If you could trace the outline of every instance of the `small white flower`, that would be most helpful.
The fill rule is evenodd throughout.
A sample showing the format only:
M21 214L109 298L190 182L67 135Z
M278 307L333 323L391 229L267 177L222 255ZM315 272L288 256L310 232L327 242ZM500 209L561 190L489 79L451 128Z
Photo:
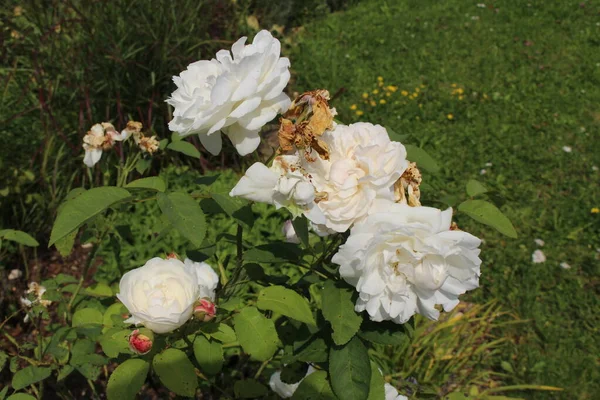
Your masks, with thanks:
M593 167L592 165L592 169L593 171L597 171L600 169L598 167L594 165Z
M183 137L197 133L204 147L214 156L220 153L222 145L221 132L226 133L240 155L248 154L257 149L260 142L258 131L278 114L287 110L291 102L283 91L289 80L289 60L280 56L280 42L264 29L256 35L252 44L245 45L246 37L241 38L233 44L231 51L221 50L216 54L216 58L209 61L202 60L191 64L180 75L173 78L177 89L166 102L174 107L174 118L169 124L169 129Z
M285 237L286 242L291 243L296 243L296 244L300 243L300 240L297 235L293 226L292 221L293 220L286 220L283 225L282 228L282 232Z
M561 262L560 265L561 268L565 269L569 269L572 267L566 262Z
M293 384L287 384L281 381L281 371L277 371L271 375L269 382L270 388L278 395L282 398L288 398L292 397L294 393L302 381L304 379L316 370L313 367L309 365L306 376L298 382Z
M485 169L481 169L480 171L480 175L485 175L487 172L487 170Z
M148 137L142 136L137 140L137 143L142 153L147 153L151 155L155 153L159 148L159 143L155 136Z
M542 250L536 249L532 254L532 262L537 264L538 263L542 263L546 261L546 257Z
M562 150L567 153L571 153L572 152L572 148L569 146L564 146L563 145Z
M347 241L332 258L333 263L340 265L339 271L342 278L360 293L354 310L361 312L366 310L373 321L391 320L397 323L405 323L414 313L419 313L431 319L437 319L439 315L436 305L441 304L445 311L450 311L459 303L458 296L477 287L480 271L479 247L480 240L466 231L450 230L452 210L441 211L430 207L416 207L380 200L374 208L375 212L353 227Z
M160 258L152 258L143 266L132 270L123 275L119 285L120 291L117 297L125 306L132 315L126 322L138 325L142 324L156 333L165 333L173 331L183 325L193 314L194 303L202 297L208 297L214 300L214 290L218 282L218 277L207 263L197 263L187 259L183 262L175 258L164 259Z
M472 16L471 19L476 21L477 20L481 19L480 18L479 16Z
M543 247L545 245L545 241L541 239L537 238L535 239L534 240L534 241L538 246Z
M493 164L490 162L488 162L484 165L487 167L491 167Z
M20 278L23 274L21 270L17 269L12 269L14 270L11 270L8 276L8 280L15 280Z
M483 3L479 3L478 2L477 7L481 8L485 8L486 6L487 5Z
M384 387L385 391L385 400L408 400L407 396L400 395L395 387L388 383L385 383Z
M103 150L107 150L113 146L115 141L121 141L126 140L129 136L126 130L119 134L111 123L104 122L102 123L93 125L84 137L83 140L83 147L85 151L84 162L87 166L91 168L100 160Z

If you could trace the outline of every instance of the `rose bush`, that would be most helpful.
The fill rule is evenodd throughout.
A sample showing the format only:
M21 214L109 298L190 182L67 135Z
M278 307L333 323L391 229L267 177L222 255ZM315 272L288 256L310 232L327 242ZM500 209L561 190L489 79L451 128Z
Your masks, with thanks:
M393 139L392 130L367 122L345 125L335 121L327 89L301 93L292 103L283 91L289 79L289 60L280 56L280 42L262 30L248 46L243 38L211 60L194 62L174 80L177 88L168 101L174 108L170 129L180 135L158 141L153 131L144 136L141 123L130 121L119 135L110 123L96 124L84 138L85 164L93 167L105 150L132 136L139 151L126 152L122 143L117 146L119 175L115 186L79 187L68 194L56 217L49 243L67 257L82 226L81 240L91 250L79 279L63 274L32 288L22 303L28 321L53 332L51 340L40 340L35 352L39 359L12 380L16 392L56 374L60 381L76 371L91 382L112 370L106 389L108 399L134 399L148 378L159 395L166 394L159 384L180 397L197 397L199 389L213 397L266 398L270 390L281 397L357 400L405 398L396 388L409 395L419 389L388 373L394 369L385 346L409 346L416 313L435 320L441 308L451 310L464 292L478 287L481 262L478 238L461 230L452 222L452 209L442 210L421 205L422 175L417 165L433 161L421 150ZM198 149L181 138L198 133L201 143L214 155L220 152L222 131L242 155L253 152L260 142L259 130L281 112L278 136L279 146L270 162L255 162L228 191L214 189L214 177L202 177L189 187L176 189L160 176L142 176L150 165L148 155L165 148L198 158ZM137 251L121 257L121 246L129 246L127 226L119 225L119 215L136 209L142 203L148 212L160 211L160 232L151 229L146 245L156 256L166 235L174 234L182 244L176 251L186 255L182 262L175 253L150 259L141 267ZM459 204L457 210L514 237L514 228L495 206L481 197L481 191ZM121 271L118 289L110 282L84 285L98 254L108 243ZM290 219L279 233L255 227L258 209L252 202L269 203ZM259 244L249 240L248 230L268 238L278 234L280 240ZM55 306L62 323L41 324ZM37 241L12 232L0 232L31 246ZM227 223L214 223L215 215L226 216Z

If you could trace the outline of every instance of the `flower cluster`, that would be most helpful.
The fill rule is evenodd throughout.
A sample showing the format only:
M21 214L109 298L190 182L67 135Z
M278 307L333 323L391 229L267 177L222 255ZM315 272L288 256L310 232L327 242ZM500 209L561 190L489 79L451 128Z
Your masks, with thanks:
M215 297L215 291L219 281L218 276L210 266L204 262L200 263L187 259L182 262L178 258L168 257L167 259L157 258L150 259L145 265L125 273L122 278L119 285L120 292L117 297L131 313L131 317L124 322L138 325L142 325L156 333L165 333L170 332L182 326L196 313L202 312L201 320L206 321L214 317L215 311L214 303Z
M158 150L159 144L155 136L149 137L145 137L142 133L142 123L135 121L129 121L124 129L119 134L112 123L106 122L100 123L93 125L83 138L83 147L85 151L84 164L90 168L94 166L101 158L103 151L108 150L113 147L116 142L126 141L129 137L133 136L135 143L143 153L147 153L151 155Z
M289 80L289 60L280 56L281 43L265 30L256 35L252 44L245 45L246 37L241 38L233 44L231 51L223 50L217 52L216 59L198 61L191 64L180 75L173 78L177 89L167 101L174 109L174 118L169 124L169 128L183 137L196 134L205 148L215 156L220 152L222 145L221 132L225 133L231 141L241 156L255 151L260 143L259 130L278 114L286 111L290 104L290 99L283 91Z
M280 153L269 167L261 163L254 163L229 194L286 208L295 216L303 215L310 221L312 229L319 235L351 231L347 241L333 257L332 262L339 265L340 276L360 293L354 309L359 312L366 311L373 321L391 320L403 324L416 312L436 320L440 312L435 307L440 304L447 312L458 304L458 296L478 286L481 262L478 257L480 240L452 225L452 209L444 211L421 206L419 186L422 178L417 166L407 160L405 147L400 143L391 140L385 128L369 123L339 124L314 111L314 106L323 101L325 91L315 91L300 95L305 109L294 109L297 99L282 120L280 131ZM320 129L306 129L309 125ZM288 237L289 227L284 231Z

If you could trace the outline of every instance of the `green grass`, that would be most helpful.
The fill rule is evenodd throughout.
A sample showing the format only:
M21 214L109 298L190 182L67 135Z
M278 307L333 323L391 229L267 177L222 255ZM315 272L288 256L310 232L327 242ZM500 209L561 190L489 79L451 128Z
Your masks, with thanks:
M497 357L497 370L506 374L504 385L532 383L564 387L564 393L524 392L518 394L528 398L593 398L600 390L598 334L600 303L597 295L600 252L600 214L591 213L592 207L600 207L600 173L594 167L600 167L600 30L597 6L586 3L534 1L495 1L497 9L476 7L476 2L450 1L377 1L372 0L308 25L296 38L289 54L297 80L295 90L326 88L333 94L345 89L333 102L343 122L367 121L392 127L397 133L410 135L406 142L423 146L445 167L438 177L425 173L424 180L432 185L423 192L424 203L444 208L442 200L453 205L452 195L464 198L464 182L474 177L493 190L489 197L513 220L520 238L508 239L458 213L456 219L461 227L483 238L481 288L467 298L480 303L493 299L529 322L501 328L498 334L510 339L512 351ZM531 255L537 247L534 238L545 240L546 263L532 264ZM399 87L389 97L373 95L380 75L385 84ZM378 102L375 107L365 104L362 95L365 91ZM415 100L401 94L402 89L412 93L417 86L421 90ZM561 269L559 263L567 262L572 269ZM562 146L571 146L572 152L566 153ZM462 87L463 99L455 91Z

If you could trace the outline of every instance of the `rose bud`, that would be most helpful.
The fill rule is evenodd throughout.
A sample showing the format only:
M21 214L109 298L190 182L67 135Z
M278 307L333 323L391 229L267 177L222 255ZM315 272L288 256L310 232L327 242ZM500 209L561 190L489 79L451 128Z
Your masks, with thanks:
M152 338L140 333L140 329L136 329L130 334L128 338L129 346L130 350L136 354L141 355L147 354L151 350L153 343Z
M177 253L173 252L169 253L166 257L166 259L175 259L179 260L179 257Z
M194 308L194 316L199 320L205 322L212 320L215 316L216 312L216 308L215 304L208 299L204 298L200 300Z

